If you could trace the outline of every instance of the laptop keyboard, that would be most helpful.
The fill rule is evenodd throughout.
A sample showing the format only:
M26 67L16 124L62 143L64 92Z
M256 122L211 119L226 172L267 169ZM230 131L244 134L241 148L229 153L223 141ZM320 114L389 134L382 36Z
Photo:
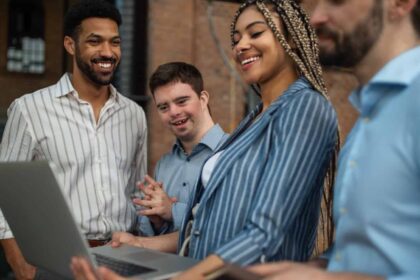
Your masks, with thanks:
M123 276L128 277L136 275L154 271L153 269L148 268L119 260L114 259L103 255L95 254L94 255L95 257L97 262L99 266L104 266Z

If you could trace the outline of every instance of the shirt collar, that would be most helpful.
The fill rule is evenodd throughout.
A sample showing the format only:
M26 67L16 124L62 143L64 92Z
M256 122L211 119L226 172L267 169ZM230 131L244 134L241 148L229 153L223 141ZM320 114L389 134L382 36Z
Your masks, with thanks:
M420 69L418 66L418 61L420 57L420 45L404 52L391 60L380 70L373 77L367 84L353 91L349 98L351 103L363 114L367 114L371 112L384 94L388 94L397 92L401 92L401 88L404 88L411 84L414 79L420 74Z
M204 136L200 141L193 149L194 152L195 147L196 147L201 144L205 145L213 151L215 151L221 139L225 134L219 124L215 124ZM176 141L173 147L172 151L175 152L178 150L184 151L181 143L178 138Z
M388 62L371 80L368 84L399 84L405 86L411 84L414 79L418 76L420 72L420 68L418 66L420 55L420 46L417 46L402 53Z
M71 94L79 98L78 94L74 88L71 81L71 74L69 73L65 73L56 84L55 97L60 97L65 96ZM110 85L110 100L114 100L118 103L120 100L120 98L115 87L111 84Z

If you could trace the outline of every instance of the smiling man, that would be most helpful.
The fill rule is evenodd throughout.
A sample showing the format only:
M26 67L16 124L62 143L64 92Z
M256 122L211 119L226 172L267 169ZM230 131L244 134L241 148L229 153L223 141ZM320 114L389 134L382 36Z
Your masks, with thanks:
M170 152L163 156L159 161L155 169L155 180L147 175L145 179L149 186L140 185L141 189L146 195L146 199L134 199L135 203L143 207L140 213L140 233L148 236L172 232L179 229L184 215L187 210L187 204L194 191L195 182L198 178L202 164L227 137L219 125L214 124L209 110L209 93L204 90L204 84L201 73L195 66L181 62L172 62L159 66L150 78L149 85L159 116L164 126L168 128L177 139Z
M143 178L146 170L146 148L147 130L144 112L139 106L122 95L110 84L120 61L121 55L119 29L121 22L121 15L115 7L105 1L95 0L85 0L72 6L65 17L64 40L64 47L72 59L73 73L67 73L54 85L23 96L14 101L8 112L8 120L0 149L0 161L24 161L47 160L54 164L56 176L67 197L74 215L91 246L98 246L106 243L114 231L129 231L134 230L136 222L135 208L131 202L131 194L136 191L135 182ZM0 240L17 279L33 279L37 269L26 263L3 216L0 217Z

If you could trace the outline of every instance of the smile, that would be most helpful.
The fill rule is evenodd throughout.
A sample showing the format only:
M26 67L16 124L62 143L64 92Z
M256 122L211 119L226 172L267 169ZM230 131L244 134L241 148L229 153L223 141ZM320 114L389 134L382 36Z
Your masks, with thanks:
M241 61L241 65L245 65L251 63L260 59L260 56L253 56L255 57L251 57Z
M102 62L97 64L99 65L99 67L103 69L109 69L111 68L113 64L109 62L106 63Z
M172 122L172 125L178 126L186 123L188 119L186 117L185 119L174 122Z

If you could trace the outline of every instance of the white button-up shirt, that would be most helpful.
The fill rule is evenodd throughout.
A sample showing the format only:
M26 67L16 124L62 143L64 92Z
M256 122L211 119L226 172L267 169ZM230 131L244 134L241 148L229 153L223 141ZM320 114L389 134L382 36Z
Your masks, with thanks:
M71 83L69 75L65 74L57 84L23 96L14 101L8 111L8 119L0 148L0 161L18 161L47 160L54 163L56 177L68 200L75 218L88 238L95 239L109 238L113 231L126 231L132 229L136 220L136 213L130 197L136 190L135 181L140 180L146 172L147 130L145 115L141 107L119 93L111 85L111 95L101 111L97 123L95 119L92 106L88 102L81 100ZM0 211L0 239L9 238L13 235ZM36 192L36 186L31 186Z

